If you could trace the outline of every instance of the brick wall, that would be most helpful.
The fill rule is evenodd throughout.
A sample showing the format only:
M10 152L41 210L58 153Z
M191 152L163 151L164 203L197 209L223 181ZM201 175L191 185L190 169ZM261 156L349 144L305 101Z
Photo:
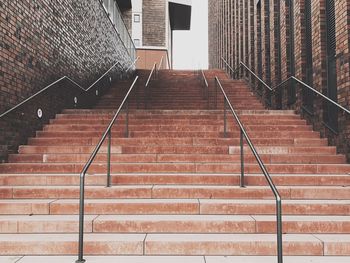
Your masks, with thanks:
M336 26L336 36L337 68L337 80L338 102L349 110L350 106L350 39L350 1L344 0L335 0ZM342 152L348 153L348 159L350 159L350 118L345 114L340 113L338 118L339 124L339 135L333 137L333 143L338 146L338 149Z
M98 0L65 0L57 1L43 0L39 1L27 0L6 0L0 2L0 105L1 113L17 104L44 87L63 76L66 75L86 88L92 83L117 61L126 64L130 64L130 58L119 37L103 8ZM43 108L45 118L37 121L36 114L36 107L26 107L19 109L16 113L1 120L0 143L2 149L10 147L11 151L15 151L17 142L24 143L27 136L32 136L35 129L45 123L48 116L52 117L55 113L60 111L65 105L74 106L73 97L79 95L75 88L67 83L56 86L35 102ZM77 107L82 106L83 99L79 100ZM58 97L54 95L56 90L61 91ZM25 129L23 131L23 123L27 123ZM113 73L118 74L118 70L114 69ZM0 157L5 155L3 150Z
M314 88L321 92L327 87L327 73L326 44L327 46L326 40L327 34L324 26L326 22L325 9L325 0L318 1L311 1L312 9L312 32L313 66L313 84ZM315 117L322 121L323 111L323 102L320 98L316 98L314 110ZM320 121L315 123L317 129L321 129L324 127Z
M221 67L218 55L227 54L230 65L235 68L241 60L245 61L266 83L275 85L293 75L307 83L307 38L306 29L307 29L305 4L308 0L262 0L258 1L242 0L233 1L231 6L227 5L223 6L225 0L208 0L212 6L217 5L222 12L216 18L214 12L210 13L209 23L219 23L219 29L226 27L221 22L233 24L230 33L219 31L216 35L213 26L209 34L210 68ZM305 117L321 135L328 138L330 144L338 146L338 151L347 154L350 161L350 117L340 111L338 115L339 133L335 134L323 124L325 120L326 104L320 97L315 97L313 100L303 94L302 88L297 85L286 85L283 92L278 99L272 100L274 108L280 105L285 109L290 108L294 109ZM335 0L336 28L336 47L337 99L338 103L349 109L350 103L350 0ZM311 0L311 34L312 42L312 69L310 77L314 88L327 95L328 78L327 69L328 60L327 56L326 7L326 0ZM232 48L232 52L225 50L226 46L221 44L226 40ZM304 104L315 114L309 116L303 108ZM258 91L262 90L259 85L250 80L251 85ZM232 22L222 17L222 13L232 15ZM256 4L260 1L261 11L261 18L257 17L259 13ZM279 44L280 48L281 64L279 64ZM261 53L261 63L257 62ZM259 66L263 67L260 75ZM308 100L303 102L303 96ZM261 35L257 29L261 28ZM277 30L280 29L280 38ZM295 40L291 44L291 39ZM265 98L269 94L265 93Z
M166 26L165 22L166 14L166 1L162 0L143 0L143 46L159 46L164 47L166 44Z
M286 63L281 63L281 76L283 80L288 78L290 74L290 62L288 54L289 52L289 28L290 24L289 17L289 4L288 6L289 1L288 0L286 1L281 1L280 9L281 19L280 23L281 37L281 60L285 62Z
M209 66L210 68L214 68L218 67L217 65L218 61L217 56L218 58L218 31L217 29L218 25L217 18L218 14L217 11L217 7L218 1L209 1L208 4L208 35L210 36L208 39L209 43L209 48L212 52L209 53Z

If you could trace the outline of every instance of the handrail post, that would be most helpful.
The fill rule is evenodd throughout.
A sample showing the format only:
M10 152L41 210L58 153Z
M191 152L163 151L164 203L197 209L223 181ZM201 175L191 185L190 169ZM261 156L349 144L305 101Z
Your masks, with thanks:
M137 109L139 109L139 104L140 100L139 96L140 96L139 88L139 84L137 84L136 91L136 95L137 105Z
M224 138L227 138L227 119L226 108L227 108L226 106L227 102L225 97L224 100Z
M87 260L83 259L84 253L84 246L83 248L84 243L83 239L84 229L84 194L85 178L85 174L84 172L80 174L80 193L79 212L79 235L78 254L78 260L76 260L76 263L83 263Z
M126 104L126 121L125 126L126 124L125 131L125 137L128 138L129 136L129 102L127 99Z
M106 187L110 187L111 185L111 175L110 177L111 171L111 136L112 138L111 134L111 130L110 129L108 133L108 137L107 154L107 183Z
M215 82L215 109L217 109L217 95L218 85L216 81Z
M209 92L209 86L207 86L206 89L207 105L208 111L210 107L209 97L210 99Z
M85 182L85 176L92 163L95 159L97 155L108 135L108 155L110 156L111 132L113 126L130 94L140 76L137 76L134 81L129 90L125 96L118 109L102 136L84 167L80 175L80 186L79 191L80 189L79 214L79 235L78 254L78 258L76 263L82 263L86 261L83 259L84 239L83 241L84 235L84 204ZM107 176L110 175L110 167L108 167ZM108 157L108 164L110 164L110 157ZM107 180L108 183L108 177Z
M241 166L241 170L240 183L240 187L245 187L244 176L244 135L242 129L240 129L240 150Z
M154 80L157 80L158 78L158 72L157 65L155 62L155 69Z
M150 89L151 88L147 87L146 92L146 109L148 109L148 107L150 96Z
M283 249L282 230L282 210L281 199L279 198L277 198L276 205L277 205L276 209L277 217L277 245L278 259L278 263L283 263Z

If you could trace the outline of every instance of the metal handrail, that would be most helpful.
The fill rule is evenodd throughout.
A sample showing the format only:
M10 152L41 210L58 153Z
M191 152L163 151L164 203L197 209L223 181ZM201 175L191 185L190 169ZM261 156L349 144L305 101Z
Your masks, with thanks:
M145 86L145 101L144 105L146 110L148 108L148 104L150 97L150 88L148 87L150 82L152 78L156 78L157 72L157 63L154 63L154 64L148 78L146 83Z
M166 52L167 62L169 70L172 69L172 65L170 64L169 53L169 49L167 49Z
M106 138L108 137L107 175L107 187L110 187L110 177L111 145L111 130L123 107L135 85L139 77L137 75L132 84L120 105L117 111L107 127L101 138L81 172L80 175L80 190L79 213L79 244L78 259L75 263L82 263L86 261L83 258L84 254L83 250L84 238L84 209L85 187L85 176L88 170L95 158Z
M304 82L297 78L293 76L292 76L288 79L292 79L294 80L305 87L309 89L326 100L330 103L331 103L342 110L344 112L348 114L350 114L350 110L342 106L328 97L316 90ZM281 84L276 86L274 89L274 90L283 85L284 83L281 85Z
M208 87L208 83L203 70L201 70L201 71L203 78L205 86Z
M154 73L156 71L157 65L155 62L154 64L148 78L146 83L145 86L147 88Z
M85 92L87 92L93 87L104 77L117 65L124 66L118 61L113 65L100 77L92 84L87 88L85 89L79 84L73 80L69 77L68 76L64 76L53 82L42 89L36 93L26 99L0 115L0 118L4 117L4 116L21 106L39 95L56 84L64 80L67 80L74 84L75 86L79 88Z
M260 78L246 65L241 61L239 67L243 66L245 68L258 80L271 92L275 93L277 89L283 86L283 85L291 80L293 80L297 82L303 86L307 88L330 103L342 110L344 112L348 114L350 114L350 110L342 106L336 102L320 92L315 89L301 80L294 76L291 76L274 87L271 87L267 84ZM225 61L223 57L222 56L222 60L229 66L227 62ZM232 69L231 66L230 69Z
M234 70L222 56L221 58L226 65L228 67L231 72L230 76L231 75L232 77L235 73L236 75L236 73L240 68L240 66L239 66L235 69Z
M240 66L241 65L249 71L256 79L266 87L269 91L273 92L273 89L265 82L259 77L249 68L242 62L240 62Z
M158 67L158 70L162 70L161 69L163 63L163 60L164 56L162 56Z
M277 229L277 241L278 263L283 263L283 254L282 231L282 210L281 197L272 179L265 166L258 153L251 140L239 118L225 92L217 76L216 75L215 80L216 85L219 85L220 89L224 96L224 106L225 124L224 122L225 128L225 135L226 133L226 105L228 104L230 110L240 129L240 137L241 159L241 169L240 186L244 188L244 158L243 141L245 137L245 139L256 160L266 179L275 197L276 201L276 207Z
M201 73L202 77L201 80L203 84L203 90L204 88L203 95L206 100L207 98L207 107L209 110L209 86L205 75L203 70L201 68Z
M129 71L136 63L140 58L139 56L138 56L131 65L127 68L126 73L130 72Z

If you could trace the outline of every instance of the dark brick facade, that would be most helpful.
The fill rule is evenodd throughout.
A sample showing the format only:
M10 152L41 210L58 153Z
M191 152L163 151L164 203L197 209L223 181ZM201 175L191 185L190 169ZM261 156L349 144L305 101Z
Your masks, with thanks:
M52 82L66 75L84 87L88 87L117 61L125 65L129 65L131 61L130 57L118 34L99 0L63 0L59 1L45 0L5 0L0 2L0 113L12 107ZM34 120L33 127L29 127L29 120L36 119L34 108L21 107L18 112L1 120L0 143L2 149L6 149L10 145L11 151L15 151L14 141L23 142L25 134L31 136L36 125ZM39 127L46 121L48 116L52 117L64 107L69 106L74 106L73 97L78 96L81 92L67 82L57 85L44 95L39 97L37 102L44 110L44 119L39 121ZM28 132L20 131L23 123L27 124ZM80 99L76 107L83 106L82 101L86 102L91 100ZM116 69L107 77L118 74L118 70ZM96 96L95 91L89 96Z
M280 0L262 0L258 1L238 0L209 0L209 68L223 68L224 64L220 60L221 56L225 57L232 67L236 68L240 61L244 62L268 84L273 86L293 75L311 85L317 90L327 95L329 91L329 58L327 54L327 19L326 0ZM273 108L291 108L299 112L324 136L329 138L329 142L333 145L337 145L339 152L345 153L350 160L350 126L349 117L341 112L331 117L338 120L338 130L337 135L324 125L329 117L330 109L321 97L311 96L305 93L301 87L289 83L282 88L283 92L277 94L271 102ZM350 109L350 58L349 54L350 46L350 0L335 0L336 62L335 63L336 80L332 87L336 87L336 101L344 107ZM231 23L229 32L220 32L220 21ZM311 7L311 14L309 24L307 8L308 3ZM233 18L226 20L220 16L221 12ZM251 82L253 88L258 87L257 82ZM222 45L222 41L228 41L228 45ZM270 101L267 96L264 101ZM227 50L226 46L233 47ZM310 30L310 34L306 33Z
M165 23L166 17L166 1L162 0L143 0L143 46L156 46L162 47L166 46L166 28L167 24Z

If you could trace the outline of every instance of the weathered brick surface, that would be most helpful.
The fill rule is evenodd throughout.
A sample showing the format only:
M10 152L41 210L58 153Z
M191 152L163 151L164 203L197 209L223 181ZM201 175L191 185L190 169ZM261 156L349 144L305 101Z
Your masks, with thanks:
M41 0L6 0L0 2L0 113L12 107L52 82L66 75L86 88L91 84L117 61L126 64L130 64L130 58L119 37L101 4L99 0L63 0L59 1ZM64 107L74 106L73 100L74 96L80 96L77 107L82 106L84 96L73 86L66 82L61 85L57 85L35 101L36 105L26 106L19 109L14 113L1 120L1 128L0 145L9 145L12 152L16 150L16 144L21 143L46 121L48 116L52 116ZM37 120L36 111L39 107L44 110L44 120ZM117 75L119 70L114 69L109 76ZM1 150L0 157L6 154ZM94 99L96 94L90 94Z
M336 41L337 57L337 87L338 103L347 108L348 110L350 107L350 57L349 53L350 49L350 1L346 0L335 0L336 26ZM348 153L348 157L350 160L350 118L345 114L340 113L338 118L339 124L339 136L334 137L334 144L338 145L341 152L345 152Z
M225 0L209 0L209 23L210 27L209 36L209 64L212 69L216 67L223 68L219 58L222 54L228 54L227 59L234 69L242 60L268 84L275 85L293 75L306 82L307 78L307 57L305 7L305 0L282 1L274 0L246 1L242 0L232 1L232 5L224 6L223 13L232 16L233 30L228 33L216 33L214 24L227 21L215 12L214 6L221 8ZM324 136L329 138L331 144L337 145L340 152L347 154L350 161L350 118L340 111L338 115L339 133L335 134L324 126L326 108L326 103L319 97L314 98L313 105L308 105L308 108L314 111L314 115L310 116L302 109L303 103L303 93L300 86L295 85L295 92L289 96L287 88L293 91L290 84L283 88L284 92L278 99L272 100L273 107L278 107L282 103L281 108L292 108L301 113ZM338 103L345 107L350 109L350 0L335 0L336 24L336 49L337 99ZM311 1L312 45L312 84L315 89L326 94L328 81L327 68L326 0ZM225 45L221 45L224 39L230 43L234 43L231 51L225 50ZM254 88L260 86L249 79ZM296 94L296 102L292 104L294 98L293 94ZM290 43L292 34L294 42ZM276 30L280 29L280 37ZM279 55L282 59L279 65ZM258 87L257 91L261 91Z
M166 1L162 0L143 0L143 46L159 46L164 47L166 44L166 23L164 22L166 17Z

